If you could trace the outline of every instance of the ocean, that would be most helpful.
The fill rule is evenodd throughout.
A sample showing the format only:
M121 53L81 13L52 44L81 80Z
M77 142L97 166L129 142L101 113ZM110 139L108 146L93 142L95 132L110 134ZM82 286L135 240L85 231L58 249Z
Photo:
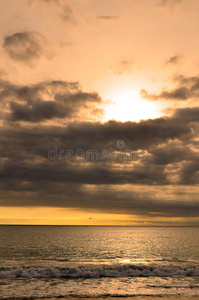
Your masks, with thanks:
M88 297L111 296L158 295L177 295L192 296L199 295L199 228L195 227L142 227L76 226L7 226L1 225L0 230L0 299L35 297L56 297L67 296Z

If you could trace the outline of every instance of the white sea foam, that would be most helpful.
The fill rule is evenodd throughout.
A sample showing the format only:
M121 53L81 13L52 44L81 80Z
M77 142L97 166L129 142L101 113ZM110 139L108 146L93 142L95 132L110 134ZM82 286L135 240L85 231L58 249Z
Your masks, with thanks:
M31 266L8 266L0 267L0 279L7 278L62 278L60 277L69 278L89 278L112 277L144 277L155 276L159 277L182 276L199 276L199 265L192 265L156 264L103 264L99 265L83 264L85 265L73 266Z

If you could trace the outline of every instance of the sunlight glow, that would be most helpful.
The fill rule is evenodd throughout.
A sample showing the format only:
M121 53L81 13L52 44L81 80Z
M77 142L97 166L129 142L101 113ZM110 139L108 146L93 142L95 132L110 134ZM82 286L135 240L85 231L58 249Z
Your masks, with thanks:
M129 259L126 259L122 260L122 263L131 263L131 260Z
M162 115L161 110L162 110L162 106L161 104L154 101L154 102L143 99L141 97L138 92L127 90L125 91L117 92L110 97L111 103L106 107L105 112L104 120L102 121L107 121L111 119L115 119L115 120L124 122L129 121L136 121L136 122L141 120L152 119L160 117Z

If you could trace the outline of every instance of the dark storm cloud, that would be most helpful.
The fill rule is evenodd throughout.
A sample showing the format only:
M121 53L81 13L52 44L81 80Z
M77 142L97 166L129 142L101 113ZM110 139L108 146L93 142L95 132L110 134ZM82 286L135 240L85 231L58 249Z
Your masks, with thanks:
M169 100L173 101L174 100L181 101L188 100L192 98L198 98L199 96L199 77L186 77L179 75L174 77L174 81L178 83L178 87L170 91L164 90L158 94L150 94L144 89L143 88L140 92L142 98L147 99L154 101L159 100Z
M1 148L1 154L5 153L9 155L9 150L12 150L12 146L17 140L17 143L14 148L14 151L18 149L18 152L23 155L33 155L47 157L47 151L51 149L55 146L60 150L66 150L70 149L74 151L80 149L84 151L91 149L95 149L101 152L110 148L118 150L116 146L117 141L121 140L125 142L126 146L125 150L140 150L138 149L148 150L152 146L161 144L170 140L181 139L192 136L192 129L185 120L180 123L178 118L171 119L161 118L160 119L144 121L138 123L132 122L128 122L124 123L115 121L110 121L106 123L92 122L77 122L70 123L64 126L48 125L41 124L35 125L19 125L15 126L11 123L0 130L2 141L1 146L7 148L4 152ZM4 142L7 144L3 145L3 137L5 137Z
M92 189L86 188L82 185L55 182L52 186L46 181L40 185L37 183L32 186L32 192L30 192L31 188L31 183L25 182L20 185L19 182L16 186L16 191L10 192L10 187L8 185L8 191L2 189L2 198L1 205L12 206L32 206L65 207L75 207L95 211L135 215L163 217L198 217L199 211L199 205L197 195L189 201L177 200L174 198L169 201L168 202L166 197L160 200L155 198L153 193L151 193L145 185L145 192L133 190L132 191L112 188L112 186L103 186ZM9 194L9 201L6 199Z
M187 196L183 191L178 200L174 195L168 202L164 192L164 197L156 198L154 192L147 192L146 187L166 189L173 185L190 186L199 184L198 168L198 156L193 148L196 144L197 131L199 120L199 108L186 108L174 110L172 117L163 117L156 119L143 120L139 122L119 122L114 120L104 123L93 121L87 121L88 115L98 115L104 102L97 93L89 93L83 92L78 82L47 81L32 85L20 86L0 80L0 92L1 120L3 125L0 129L0 185L1 191L0 206L42 206L73 207L103 211L125 213L150 216L154 213L158 216L185 216L196 216L198 211L197 195L192 196L188 203ZM117 152L121 151L117 147L117 141L124 141L126 146L122 150L144 151L143 159L126 162L122 159L115 160L109 156L102 160L79 158L68 160L63 156L51 160L48 156L49 150L63 150L80 151L98 150L100 154L111 148ZM124 184L132 186L140 185L140 191L133 189L129 191L123 188ZM185 84L192 86L196 84L196 79L185 79L190 82ZM184 77L177 82L185 81Z
M171 119L167 118L159 118L159 119L140 121L139 123L133 122L126 122L110 121L106 123L88 123L76 124L74 123L69 125L65 132L66 139L72 142L76 140L79 142L78 146L85 147L86 145L90 147L106 143L107 146L116 145L117 140L124 140L131 148L135 150L140 149L148 149L149 146L163 142L167 140L172 139L179 138L183 136L191 133L191 129L187 126L187 122L183 122L179 123L179 119L175 118Z
M193 153L189 148L189 147L184 144L182 144L178 142L171 142L173 143L168 143L160 145L156 147L151 147L150 152L151 156L152 154L151 161L152 163L157 165L166 165L183 161L187 159L189 160L193 155Z
M0 172L0 178L4 178L4 182L14 180L17 175L17 180L33 182L41 182L46 180L53 183L54 182L85 184L109 185L112 184L160 184L160 185L169 183L162 167L158 166L154 166L142 165L133 167L129 170L113 167L107 164L98 166L98 165L85 164L82 168L81 163L72 163L65 160L50 162L47 161L37 162L22 161L16 162L12 160L4 163Z
M47 120L55 118L70 118L74 117L77 113L86 108L94 113L98 114L102 112L102 110L97 110L96 108L92 108L92 103L100 103L101 100L97 93L86 93L80 92L74 95L66 96L61 95L61 96L56 95L56 101L49 101L37 100L31 103L21 104L14 102L10 102L11 116L12 121L20 121L35 122ZM88 107L88 103L91 103L91 107Z
M157 148L159 144L176 139L180 140L187 136L192 134L189 118L180 121L179 117L186 112L181 110L175 114L173 118L161 118L153 120L142 121L138 123L132 122L121 123L123 122L110 121L106 123L72 123L65 126L39 125L28 127L20 125L14 128L10 125L0 131L1 141L1 155L3 160L0 176L9 182L17 177L17 180L35 182L41 181L74 183L83 184L133 184L166 185L172 183L165 169L164 165L161 161L166 153L167 162L170 163L187 159L191 160L191 155L185 146L176 152L177 147L173 147L174 155L171 150L169 153L161 147ZM115 148L117 141L124 139L130 149L144 149L150 151L153 159L151 161L145 160L133 164L130 169L123 167L123 161L117 162L120 165L114 165L113 160L103 161L99 164L91 163L77 159L74 161L67 160L63 157L60 161L57 156L53 161L48 158L48 151L52 149L56 146L59 150L71 150L75 151L80 150L86 151L90 149L96 149L100 152L111 147ZM192 111L189 111L189 117L190 117Z
M174 118L176 119L183 120L184 123L197 122L199 122L199 107L194 107L190 108L189 107L185 108L177 109L174 114Z
M10 104L11 112L12 116L12 120L18 121L19 120L27 121L32 122L43 121L41 120L56 118L63 118L71 115L71 111L66 111L62 105L57 105L55 102L51 101L44 101L38 100L34 102L35 103L30 105L26 104L25 105L12 102Z
M84 115L91 113L96 116L102 113L102 109L96 106L102 104L102 100L96 92L88 93L83 92L77 82L52 81L44 82L30 86L20 86L14 85L8 82L1 81L0 84L1 89L0 94L0 99L2 104L9 106L10 110L5 116L8 120L17 121L35 122L48 120L55 118L67 118L78 117L84 110Z
M186 184L184 185L191 184L198 184L199 182L199 157L198 153L197 155L195 154L193 158L189 161L184 164L183 165L181 171L181 180L182 184Z
M39 33L35 32L17 32L4 38L3 47L10 57L15 60L26 64L29 64L40 58L44 55L46 56L45 49L46 44L45 40Z

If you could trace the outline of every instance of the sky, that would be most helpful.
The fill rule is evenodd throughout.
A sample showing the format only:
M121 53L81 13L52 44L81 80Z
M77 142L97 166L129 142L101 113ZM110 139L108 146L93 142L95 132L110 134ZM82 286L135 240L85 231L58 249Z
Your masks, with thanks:
M87 225L152 226L199 226L199 138L198 134L199 124L199 38L198 0L24 0L1 0L0 5L0 216L0 224Z

